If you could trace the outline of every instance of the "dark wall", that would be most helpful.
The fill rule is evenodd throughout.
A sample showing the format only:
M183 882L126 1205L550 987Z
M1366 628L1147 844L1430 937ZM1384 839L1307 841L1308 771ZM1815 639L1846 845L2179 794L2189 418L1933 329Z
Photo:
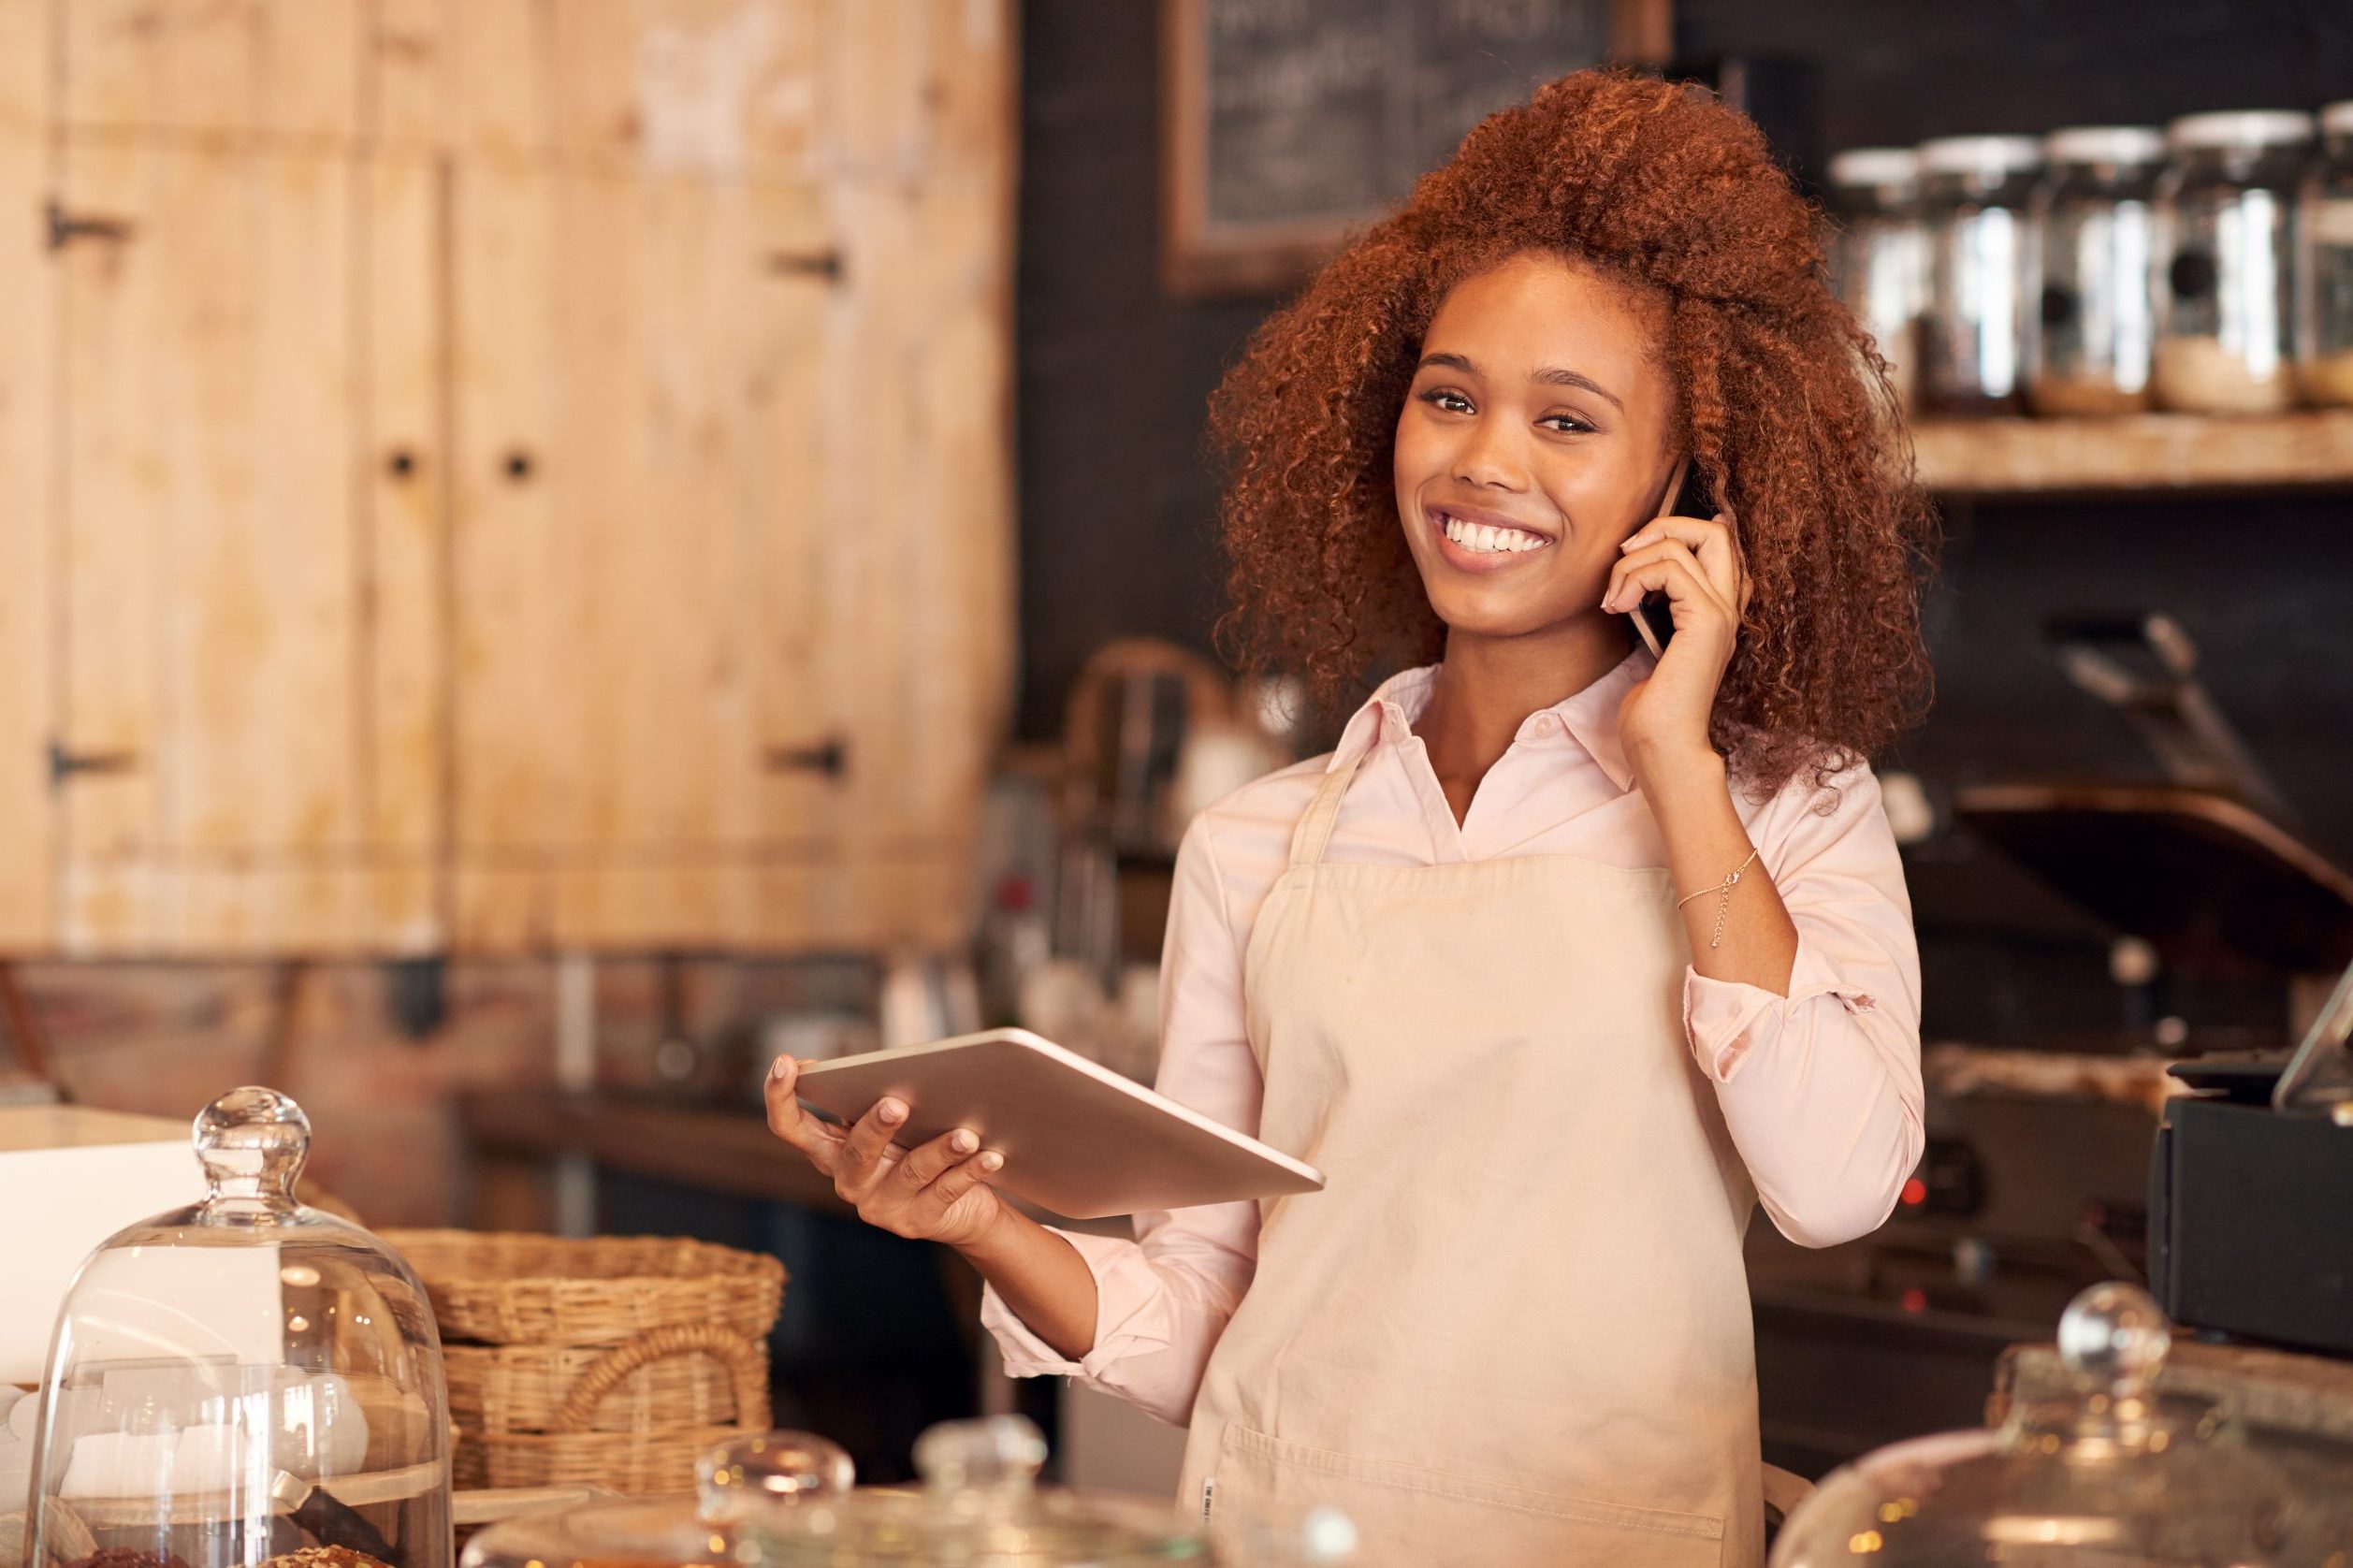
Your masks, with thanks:
M1065 692L1088 652L1113 636L1154 633L1205 647L1223 598L1213 524L1216 493L1205 444L1205 399L1266 309L1266 301L1193 305L1166 299L1157 282L1158 210L1156 6L1146 0L1032 0L1024 7L1023 160L1016 308L1023 667L1019 727L1030 737L1058 731Z
M1107 637L1143 631L1204 646L1220 604L1213 473L1202 450L1203 400L1268 304L1172 304L1156 287L1156 7L1145 0L1027 0L1019 313L1024 734L1052 733L1078 662ZM2040 639L2051 613L2082 609L2164 608L2178 615L2204 648L2209 684L2327 845L2353 859L2353 494L2321 496L1983 505L1958 513L1928 615L1940 679L1938 709L1900 757L1938 789L1981 777L2070 772L2146 773L2131 733L2066 685ZM1915 142L1928 136L2162 118L2212 108L2305 106L2353 94L2353 10L2340 1L2057 0L1959 6L1945 0L1678 0L1678 50L1687 57L1746 53L1796 55L1818 68L1823 146ZM2048 986L1931 985L1952 1029L2021 1027ZM1923 932L1956 934L1941 963L1962 951L1985 891L1947 868L1922 868ZM2097 949L2076 933L2063 970L2098 980Z

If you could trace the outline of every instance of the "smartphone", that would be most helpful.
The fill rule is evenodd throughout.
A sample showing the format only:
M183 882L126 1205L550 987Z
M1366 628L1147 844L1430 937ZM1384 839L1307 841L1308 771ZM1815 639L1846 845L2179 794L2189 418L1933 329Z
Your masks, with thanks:
M1662 657L1675 632L1669 597L1660 590L1646 594L1631 616L1639 636L1654 658ZM1707 517L1715 515L1713 486L1696 464L1687 464L1681 483L1664 515Z

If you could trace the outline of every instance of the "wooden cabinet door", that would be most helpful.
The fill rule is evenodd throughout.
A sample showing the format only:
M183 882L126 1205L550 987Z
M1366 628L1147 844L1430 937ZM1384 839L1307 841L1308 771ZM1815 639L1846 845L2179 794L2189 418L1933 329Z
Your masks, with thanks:
M824 524L814 494L816 380L825 323L826 274L796 266L825 254L823 218L807 188L620 178L478 159L457 171L455 216L457 482L455 520L457 918L459 942L495 947L731 944L750 930L751 863L821 844L857 777L858 748L829 673L800 659L826 643L777 592L806 594ZM821 763L837 742L844 769L791 768L794 752Z
M455 220L458 470L455 524L457 931L468 947L851 947L949 939L966 917L955 877L968 856L980 774L1003 712L1008 632L1002 297L940 286L918 197L857 198L802 186L552 171L483 160L459 168Z
M51 553L56 330L55 269L44 245L38 218L49 180L47 3L43 0L0 0L0 839L9 849L0 860L0 950L45 947L51 935L56 850L46 759L56 693Z
M176 138L66 141L57 199L84 229L61 251L63 422L63 947L74 953L414 950L437 944L428 820L408 835L405 864L390 864L375 836L380 818L405 809L378 795L378 756L432 748L432 726L415 724L413 675L380 656L375 617L413 624L414 598L430 590L413 522L379 501L366 422L372 386L366 349L384 309L387 334L431 341L431 312L414 292L430 283L431 180L385 176L338 154L207 148ZM395 372L386 409L414 419L419 386ZM398 572L378 576L377 524ZM361 265L372 234L384 267Z

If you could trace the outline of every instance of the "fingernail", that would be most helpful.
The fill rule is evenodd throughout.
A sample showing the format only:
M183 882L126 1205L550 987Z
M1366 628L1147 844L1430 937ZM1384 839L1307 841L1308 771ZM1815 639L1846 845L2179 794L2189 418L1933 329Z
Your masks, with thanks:
M886 1123L895 1123L903 1120L907 1113L906 1106L893 1099L885 1099L879 1108L880 1119Z
M991 1152L980 1156L979 1162L980 1169L986 1171L994 1171L1002 1167L1004 1157L996 1152Z
M778 1055L772 1064L771 1078L780 1080L785 1076L793 1060L790 1053Z
M970 1153L977 1145L977 1139L970 1131L959 1129L952 1136L951 1141L952 1150L960 1154Z

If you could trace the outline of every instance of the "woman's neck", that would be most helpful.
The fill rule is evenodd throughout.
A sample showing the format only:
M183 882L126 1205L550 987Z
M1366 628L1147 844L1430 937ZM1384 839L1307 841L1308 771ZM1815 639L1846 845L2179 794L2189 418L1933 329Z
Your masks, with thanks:
M1483 776L1509 748L1525 718L1585 690L1621 662L1632 648L1628 620L1596 613L1532 635L1506 638L1452 632L1428 704L1414 726L1460 823Z

